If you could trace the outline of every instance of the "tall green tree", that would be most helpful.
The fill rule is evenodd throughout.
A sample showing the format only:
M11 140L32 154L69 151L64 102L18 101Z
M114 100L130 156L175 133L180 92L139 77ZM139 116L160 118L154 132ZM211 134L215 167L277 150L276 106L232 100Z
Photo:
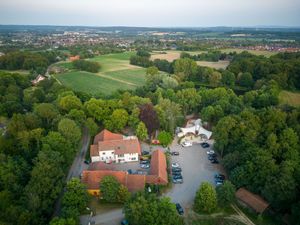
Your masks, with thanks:
M207 182L203 182L200 186L200 187L196 193L195 199L194 202L194 208L196 212L201 213L211 213L216 209L217 205L217 197L216 192L214 188L211 184Z
M125 204L124 208L125 216L129 223L133 225L145 224L152 225L160 224L169 225L182 225L184 221L180 217L176 211L175 204L171 203L170 199L165 197L159 198L153 194L144 194L140 192L133 195L129 201Z
M222 206L226 206L234 202L235 200L235 187L230 181L226 181L222 184L224 185L220 185L216 188L218 203Z
M113 176L106 176L101 180L100 185L100 194L103 199L108 202L114 203L118 202L118 195L120 187L120 184L118 180Z
M148 137L147 129L144 123L142 122L140 122L137 127L136 130L136 134L138 138L142 141L145 141Z
M70 218L79 219L76 217L82 213L83 213L86 208L89 201L89 196L87 191L85 185L81 183L81 181L77 178L72 178L67 184L67 188L62 200L62 213L66 218ZM72 214L68 213L72 212ZM73 209L71 210L68 209Z
M81 137L81 131L80 129L74 121L70 119L64 118L58 124L58 130L65 138L71 142L74 147L77 145Z

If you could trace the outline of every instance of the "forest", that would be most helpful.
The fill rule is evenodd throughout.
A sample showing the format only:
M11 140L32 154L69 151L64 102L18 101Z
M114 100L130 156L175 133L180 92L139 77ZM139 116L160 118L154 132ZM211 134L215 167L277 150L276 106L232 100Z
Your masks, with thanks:
M164 61L151 62L148 51L139 51L131 59L131 63L147 68L145 86L129 91L118 91L109 96L97 98L84 93L77 93L59 84L53 79L46 79L35 86L31 86L30 75L21 75L16 73L0 72L0 122L2 134L0 138L0 224L46 225L51 221L55 204L66 184L65 179L69 167L77 151L83 130L87 128L92 137L97 132L100 126L119 133L126 127L130 127L137 134L144 125L147 131L146 135L140 135L145 139L152 136L157 129L173 136L176 127L182 125L187 114L196 113L213 128L215 142L215 149L222 157L222 163L228 172L230 181L237 187L245 187L262 196L271 203L271 209L279 215L289 214L293 224L299 223L300 201L300 147L299 143L300 131L300 109L286 105L279 105L278 96L281 89L293 90L299 89L300 79L300 53L282 54L267 58L244 53L234 55L227 70L217 70L198 66L192 58L181 58L171 63ZM22 53L12 53L0 58L1 68L14 70L27 67L30 63ZM72 205L66 196L60 216L61 220L72 220L74 224L78 223L78 215L83 211L82 207ZM29 56L34 59L30 68L46 67L52 60L43 55ZM243 94L238 94L234 91L237 86L245 88ZM60 219L54 218L51 224L55 224ZM207 84L209 88L196 85L200 84ZM173 74L160 73L159 69ZM72 191L72 185L68 183L68 188ZM20 62L16 66L13 62Z

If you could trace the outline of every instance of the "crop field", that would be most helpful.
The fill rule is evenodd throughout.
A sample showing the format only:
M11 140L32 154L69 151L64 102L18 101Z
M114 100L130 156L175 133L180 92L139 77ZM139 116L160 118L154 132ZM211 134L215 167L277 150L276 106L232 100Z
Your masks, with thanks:
M72 62L64 62L57 64L66 68L71 69L69 72L64 73L55 75L55 76L60 82L66 86L71 88L76 91L80 91L92 94L99 94L100 92L106 94L110 94L118 89L125 90L135 89L135 88L144 84L145 80L145 73L146 69L136 66L130 65L129 60L131 55L136 54L133 52L126 52L124 53L120 53L104 55L89 59L89 60L99 62L101 68L98 73L92 73L74 70L72 70L72 66Z
M251 50L241 49L233 48L229 48L227 49L222 49L221 52L228 53L233 52L240 53L244 51L247 51L252 54L257 55L262 55L266 57L269 57L273 55L277 54L277 52L273 52L260 50Z
M197 61L197 65L205 67L209 67L217 69L226 69L230 62L225 60L220 60L217 62L201 61Z
M178 51L172 50L174 51L169 50L171 51L154 52L152 52L151 56L151 60L159 59L166 60L170 62L172 62L172 61L180 58L180 54L184 51ZM189 51L185 51L185 52L191 54L189 55L194 55L204 53L204 51L197 51L193 52Z
M299 107L300 105L300 93L298 92L282 91L281 91L279 95L279 98L280 104L287 104L292 106Z

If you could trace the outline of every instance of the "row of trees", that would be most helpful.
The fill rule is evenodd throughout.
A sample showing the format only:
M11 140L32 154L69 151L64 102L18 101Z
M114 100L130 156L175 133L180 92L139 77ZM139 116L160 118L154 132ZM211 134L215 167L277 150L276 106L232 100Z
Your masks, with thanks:
M96 62L84 60L76 60L72 62L74 63L73 64L74 68L80 70L89 72L93 73L97 73L100 69L100 64Z
M7 54L0 57L0 69L11 70L17 70L21 69L28 70L34 70L38 72L39 73L44 73L49 65L55 62L64 58L66 57L60 52L58 51L30 52L22 51L14 51L7 53Z

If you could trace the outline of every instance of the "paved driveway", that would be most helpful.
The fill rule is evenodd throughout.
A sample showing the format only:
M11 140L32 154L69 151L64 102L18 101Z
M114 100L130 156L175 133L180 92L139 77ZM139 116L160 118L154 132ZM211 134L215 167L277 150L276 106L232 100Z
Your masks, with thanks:
M214 186L214 173L220 171L220 165L211 164L207 157L207 150L211 149L211 147L206 149L202 148L200 144L194 144L193 146L184 148L177 144L177 140L174 141L171 147L171 151L177 151L181 154L178 156L171 156L171 162L178 162L182 168L183 184L173 184L172 189L165 195L170 197L174 203L180 203L183 207L188 208L192 207L196 191L197 191L201 183L205 181L211 182Z

